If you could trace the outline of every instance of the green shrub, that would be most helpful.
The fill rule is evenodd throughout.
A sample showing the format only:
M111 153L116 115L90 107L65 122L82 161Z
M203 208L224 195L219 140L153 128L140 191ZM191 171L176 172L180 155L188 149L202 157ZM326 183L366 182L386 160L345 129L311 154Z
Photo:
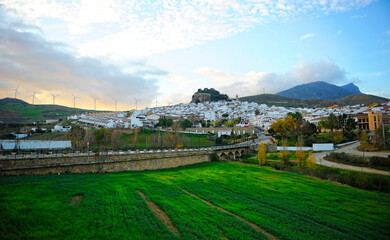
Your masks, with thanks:
M374 156L370 158L369 162L369 166L375 167L379 167L386 168L390 169L390 158L378 157L379 156Z

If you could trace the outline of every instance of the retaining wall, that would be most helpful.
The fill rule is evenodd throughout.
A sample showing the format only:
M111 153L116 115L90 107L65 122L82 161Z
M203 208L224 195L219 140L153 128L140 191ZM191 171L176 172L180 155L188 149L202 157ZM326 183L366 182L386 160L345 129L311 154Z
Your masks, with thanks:
M12 159L0 159L0 176L13 175L40 175L47 174L70 173L100 173L109 172L132 171L150 170L171 168L210 161L213 152L208 150L203 151L181 152L159 152L128 154L119 154L83 156L63 156L47 158L34 158Z

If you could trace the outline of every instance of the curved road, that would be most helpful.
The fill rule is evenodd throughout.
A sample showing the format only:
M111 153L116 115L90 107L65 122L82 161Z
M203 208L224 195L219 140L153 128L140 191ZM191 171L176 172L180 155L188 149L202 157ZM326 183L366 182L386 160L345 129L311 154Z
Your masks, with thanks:
M317 164L325 166L343 169L377 174L386 175L390 176L390 172L388 171L380 170L371 168L354 166L350 165L332 162L322 159L331 151L326 151L328 152L323 152L317 153L313 155L315 159ZM336 150L334 151L337 152L343 152L354 155L362 156L362 152L358 151L356 148L360 144L358 141L357 143L351 144ZM365 152L364 155L367 156L374 156L387 157L390 153L390 152L386 151L388 152Z

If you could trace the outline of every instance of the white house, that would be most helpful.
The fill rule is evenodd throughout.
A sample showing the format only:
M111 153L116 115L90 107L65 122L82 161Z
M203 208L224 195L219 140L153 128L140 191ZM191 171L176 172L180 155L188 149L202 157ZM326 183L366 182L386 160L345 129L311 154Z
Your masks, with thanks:
M230 136L231 134L231 129L220 129L222 130L218 130L218 137L221 137L222 135L226 135Z
M209 121L213 122L217 120L217 119L216 115L214 111L208 111L204 112L204 119L207 121Z

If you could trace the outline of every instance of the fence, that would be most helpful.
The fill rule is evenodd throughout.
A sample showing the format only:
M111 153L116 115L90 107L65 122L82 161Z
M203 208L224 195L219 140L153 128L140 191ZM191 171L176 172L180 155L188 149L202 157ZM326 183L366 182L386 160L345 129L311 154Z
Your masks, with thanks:
M282 146L278 146L277 149L277 151L283 151L281 150L292 151L296 151L302 149L302 151L311 151L314 149L311 147L292 147Z

